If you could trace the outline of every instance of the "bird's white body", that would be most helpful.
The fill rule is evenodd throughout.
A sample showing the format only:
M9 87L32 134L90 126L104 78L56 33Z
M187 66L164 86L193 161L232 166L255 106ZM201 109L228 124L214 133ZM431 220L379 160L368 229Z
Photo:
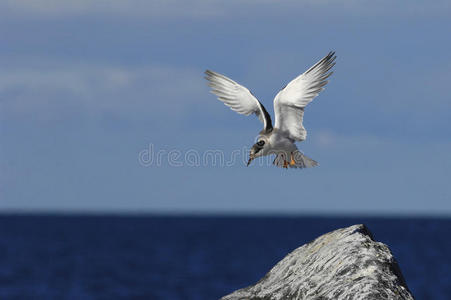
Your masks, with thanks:
M306 140L307 132L303 125L304 109L324 88L327 83L326 79L333 73L329 70L334 66L334 51L330 53L305 72L294 79L277 94L274 100L275 121L274 128L270 116L264 107L252 94L248 89L225 76L221 74L207 70L206 77L213 92L222 101L233 110L244 115L256 114L264 125L264 129L260 132L257 143L252 147L248 164L256 157L276 154L274 165L286 168L290 167L301 168L317 166L317 162L305 156L298 149L295 142Z
M266 141L265 146L262 150L257 153L253 155L253 159L257 157L271 155L275 155L274 165L285 168L292 167L296 167L300 168L317 166L315 165L319 164L315 161L305 156L297 147L294 141L288 138L286 133L275 127L269 135L260 135L258 139Z
M298 150L297 147L293 141L287 138L286 134L282 133L279 129L275 128L274 128L269 137L265 147L261 150L262 154L257 156L264 156L272 154L275 152L282 151L288 153Z

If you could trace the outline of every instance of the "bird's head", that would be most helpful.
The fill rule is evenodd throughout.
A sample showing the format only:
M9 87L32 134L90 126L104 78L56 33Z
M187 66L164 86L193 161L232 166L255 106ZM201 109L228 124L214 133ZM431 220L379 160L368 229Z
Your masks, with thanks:
M268 142L268 138L264 136L259 136L257 139L257 141L252 147L250 150L248 163L247 164L248 167L252 161L253 160L257 157L263 156L265 151L264 150L268 147L269 143Z

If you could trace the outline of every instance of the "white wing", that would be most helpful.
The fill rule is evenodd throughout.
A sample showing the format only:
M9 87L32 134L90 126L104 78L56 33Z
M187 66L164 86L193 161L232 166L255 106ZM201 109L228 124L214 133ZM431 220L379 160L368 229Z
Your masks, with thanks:
M209 70L207 70L205 79L209 81L208 85L212 88L211 92L218 96L218 99L235 111L241 114L248 115L254 113L257 115L264 125L264 130L268 131L272 130L272 124L270 116L264 107L252 94L248 89L223 75Z
M277 94L274 100L275 120L275 125L274 127L286 133L293 140L301 141L306 140L307 132L302 125L305 106L311 102L324 88L327 83L326 79L334 72L329 71L335 64L335 51L330 53L301 75L297 77L293 80Z

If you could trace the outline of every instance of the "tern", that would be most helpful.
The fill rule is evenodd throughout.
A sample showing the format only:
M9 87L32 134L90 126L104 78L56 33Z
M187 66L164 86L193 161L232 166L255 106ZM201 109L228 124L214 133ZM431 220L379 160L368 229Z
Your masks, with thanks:
M333 73L331 69L335 64L335 52L331 52L305 72L294 79L278 92L274 99L275 122L273 127L271 117L261 102L246 88L226 76L209 70L204 71L212 92L226 105L236 112L245 115L255 114L263 124L263 128L260 132L255 143L250 150L247 166L257 157L276 154L273 164L278 167L289 168L300 168L313 167L319 165L316 161L304 155L297 147L295 143L306 140L307 132L303 125L303 119L305 107L324 89L328 78Z

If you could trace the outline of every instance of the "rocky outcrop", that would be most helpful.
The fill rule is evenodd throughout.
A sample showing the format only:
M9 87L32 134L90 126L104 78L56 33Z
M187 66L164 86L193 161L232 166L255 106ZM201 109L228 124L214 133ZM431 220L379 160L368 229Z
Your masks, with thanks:
M414 299L409 291L396 261L388 248L385 244L374 241L370 232L364 225L355 225L350 227L336 230L321 236L313 241L298 248L289 254L275 266L256 284L236 291L222 298L222 300L245 300L314 299L322 300L331 299Z

